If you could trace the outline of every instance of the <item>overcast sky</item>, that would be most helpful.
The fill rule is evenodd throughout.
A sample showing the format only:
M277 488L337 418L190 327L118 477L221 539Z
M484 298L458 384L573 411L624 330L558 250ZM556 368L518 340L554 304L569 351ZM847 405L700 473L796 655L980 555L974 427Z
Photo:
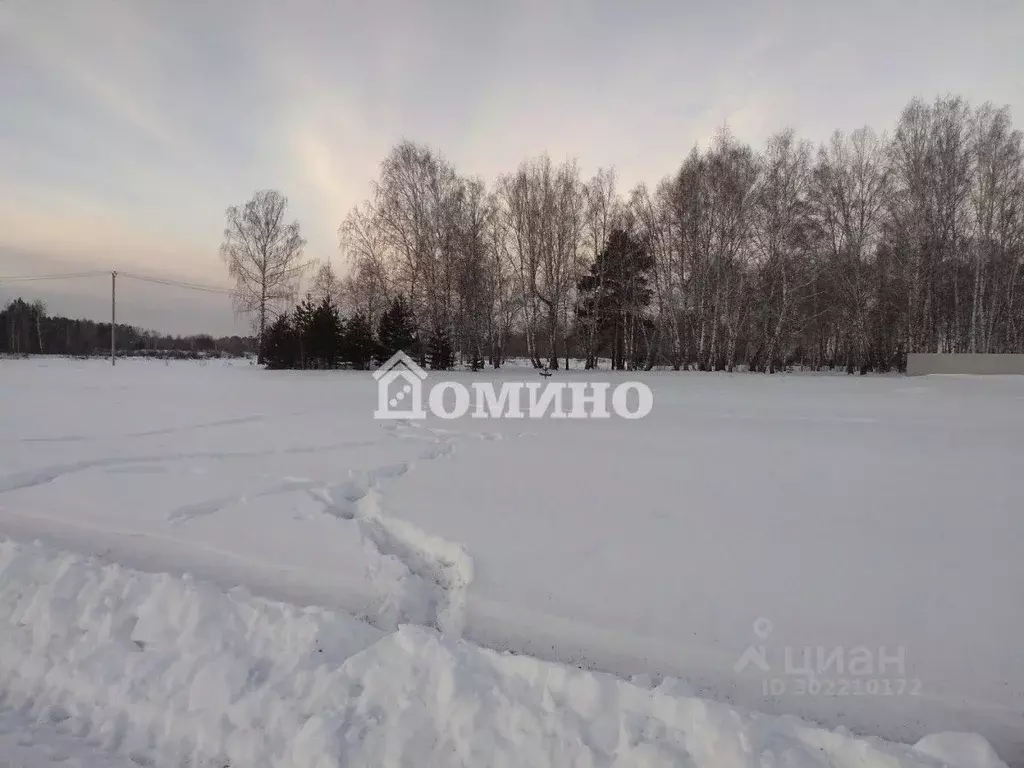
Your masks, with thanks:
M274 187L285 193L308 241L307 255L340 264L336 231L348 210L365 197L382 157L402 137L428 143L466 172L490 180L544 150L557 160L575 156L586 174L614 164L623 186L656 181L673 171L694 144L704 144L721 125L756 145L785 125L814 141L867 124L888 130L909 98L958 92L974 103L1008 104L1024 126L1024 3L1020 0L739 2L512 0L330 2L230 0L206 3L166 0L0 0L0 276L114 268L226 286L226 273L218 255L226 206L243 203L256 189ZM228 299L126 283L120 320L165 331L226 333L235 328ZM103 318L109 306L108 281L0 285L0 300L17 293L46 300L53 311Z

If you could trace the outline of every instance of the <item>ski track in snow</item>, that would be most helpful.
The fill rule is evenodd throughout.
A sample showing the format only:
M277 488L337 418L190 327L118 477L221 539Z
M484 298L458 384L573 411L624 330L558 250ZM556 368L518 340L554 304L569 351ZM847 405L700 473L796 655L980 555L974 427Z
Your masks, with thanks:
M249 499L267 497L297 491L307 490L317 484L309 480L297 479L286 479L281 483L254 494L234 495L215 498L180 507L169 513L167 517L168 521L175 523L185 522L189 520L210 515L235 505L244 505Z
M21 444L54 443L92 441L104 439L127 439L169 435L206 429L214 429L227 426L235 426L263 421L265 417L259 414L172 427L110 435L76 435L45 437L36 437L18 438L12 442Z
M11 442L21 444L71 443L87 441L97 441L107 439L131 439L170 435L208 429L213 429L267 421L268 416L262 414L251 414L242 416L150 430L111 434L76 435L18 438L12 441L0 439L0 443ZM309 415L309 411L296 411L280 414L284 417L304 416Z
M50 483L64 476L96 468L110 468L109 471L123 472L144 471L140 465L197 459L222 460L256 458L263 456L292 455L345 450L375 445L374 441L350 441L320 446L300 446L276 449L251 451L220 451L176 452L160 454L102 458L57 464L31 471L15 473L0 478L0 494L7 493Z

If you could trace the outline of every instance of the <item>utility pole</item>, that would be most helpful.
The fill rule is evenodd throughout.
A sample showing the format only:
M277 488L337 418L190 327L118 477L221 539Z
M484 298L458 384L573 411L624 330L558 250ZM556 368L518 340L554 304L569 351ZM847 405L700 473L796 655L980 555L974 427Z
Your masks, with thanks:
M112 292L111 297L112 301L111 308L111 362L112 366L116 365L116 278L117 272L112 270L111 275L112 280L111 285Z

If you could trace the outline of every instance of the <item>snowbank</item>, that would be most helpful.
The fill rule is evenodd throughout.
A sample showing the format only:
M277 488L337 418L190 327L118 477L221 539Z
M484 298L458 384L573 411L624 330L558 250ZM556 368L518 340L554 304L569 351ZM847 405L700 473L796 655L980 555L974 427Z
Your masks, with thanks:
M146 765L318 768L343 765L506 765L925 766L952 765L1003 768L985 741L973 735L948 734L928 738L917 748L823 730L796 718L753 714L689 696L670 682L651 689L611 676L483 649L427 628L404 626L389 635L340 613L273 602L184 578L143 573L45 547L0 541L0 687L3 707Z
M139 764L127 757L99 749L68 733L61 726L45 721L41 722L10 711L0 712L0 767L13 768L139 768Z

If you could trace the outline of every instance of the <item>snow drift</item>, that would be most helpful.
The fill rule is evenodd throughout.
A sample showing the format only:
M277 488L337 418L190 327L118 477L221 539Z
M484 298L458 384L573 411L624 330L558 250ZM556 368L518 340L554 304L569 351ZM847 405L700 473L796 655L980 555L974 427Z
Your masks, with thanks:
M4 691L2 706L145 765L319 768L344 765L505 765L926 766L950 765L1003 768L986 741L973 735L945 734L928 737L917 748L820 729L796 718L753 714L689 696L670 680L651 688L557 664L486 650L426 628L406 625L388 634L343 614L318 608L302 608L257 598L238 588L228 593L194 579L144 573L46 547L0 541L0 690Z

